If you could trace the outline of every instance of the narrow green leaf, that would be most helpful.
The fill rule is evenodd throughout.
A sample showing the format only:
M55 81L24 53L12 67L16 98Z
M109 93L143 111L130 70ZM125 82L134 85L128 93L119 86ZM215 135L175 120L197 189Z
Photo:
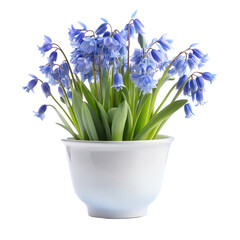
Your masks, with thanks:
M84 126L82 119L81 110L83 101L82 100L81 96L80 96L79 92L78 92L74 89L73 88L72 97L72 106L76 117L84 140L88 140L88 137L85 129Z
M90 140L94 140L97 141L99 140L98 136L90 111L85 102L84 103L83 101L81 110L83 123Z
M111 141L111 133L110 128L108 115L105 110L103 106L98 102L97 103L100 113L102 121L106 134L107 140L110 141Z
M142 108L140 115L139 115L135 130L135 135L143 129L143 128L149 121L150 116L151 112L150 114L149 110L151 102L151 97L147 97Z
M97 115L98 115L98 112L96 103L96 99L89 90L83 82L79 83L81 84L83 93L89 105L90 105Z
M79 140L81 140L79 136L73 132L70 132L72 131L65 126L65 125L59 123L55 123L60 126L66 130L72 135L74 139Z
M61 113L54 107L55 110L61 120L63 124L63 126L66 126L64 127L75 139L79 138L77 136L77 134L75 134L71 127Z
M147 125L134 137L134 140L144 140L151 130L155 128L156 126L161 124L164 120L168 119L171 115L179 109L185 104L189 101L187 100L179 100L172 103L171 103L167 106L151 119Z
M131 110L128 104L127 105L127 115L126 126L124 132L124 139L127 140L131 140L131 135L133 127L133 117L131 111Z
M106 134L102 123L98 116L97 116L95 112L87 102L86 104L89 110L94 124L99 138L99 140L106 140Z
M117 109L118 108L114 107L110 109L109 108L108 114L107 112L108 115L110 127L112 125L112 121L114 116Z
M122 141L123 139L123 135L125 124L127 118L128 106L126 101L123 101L119 106L116 111L116 112L114 115L112 122L112 140L115 141Z

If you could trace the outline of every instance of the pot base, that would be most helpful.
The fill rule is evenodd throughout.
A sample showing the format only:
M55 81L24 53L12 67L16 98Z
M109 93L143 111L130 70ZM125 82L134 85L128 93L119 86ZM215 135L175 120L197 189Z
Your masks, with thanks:
M142 217L147 215L147 208L135 210L128 210L124 211L120 210L118 211L114 210L108 211L110 210L94 209L88 208L88 215L92 217L101 218L114 219L118 219L135 218Z

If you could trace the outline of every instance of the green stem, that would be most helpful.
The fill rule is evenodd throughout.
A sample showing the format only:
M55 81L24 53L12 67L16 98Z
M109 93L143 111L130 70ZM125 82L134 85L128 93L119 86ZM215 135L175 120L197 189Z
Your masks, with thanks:
M177 84L176 82L171 89L169 91L161 103L152 116L153 117L157 114L165 102L168 98L171 93L175 88Z

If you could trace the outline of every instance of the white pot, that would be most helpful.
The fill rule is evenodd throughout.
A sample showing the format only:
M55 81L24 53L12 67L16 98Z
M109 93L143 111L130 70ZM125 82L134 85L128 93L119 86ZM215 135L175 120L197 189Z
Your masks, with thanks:
M77 195L87 206L89 215L94 217L109 218L127 218L138 217L146 215L148 205L156 198L160 191L170 143L173 141L173 137L163 136L159 136L157 140L137 141L81 141L68 139L63 141L66 146L72 180L75 191Z

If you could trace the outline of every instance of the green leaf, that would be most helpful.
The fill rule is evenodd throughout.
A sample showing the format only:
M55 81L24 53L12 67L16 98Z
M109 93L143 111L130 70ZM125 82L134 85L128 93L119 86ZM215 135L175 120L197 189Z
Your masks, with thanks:
M112 124L112 140L115 141L122 141L123 139L123 135L125 124L127 117L128 110L128 106L126 101L123 101L119 106L116 111L113 117Z
M72 131L68 129L65 125L59 123L55 123L60 126L69 132L74 138L74 139L79 140L81 140L79 136L73 132L70 132Z
M82 105L81 111L83 123L90 140L94 140L97 141L99 140L98 136L90 111L85 102L83 102Z
M110 109L109 108L108 114L107 112L108 116L110 125L112 125L112 121L115 114L117 110L117 109L118 108L114 107Z
M94 124L99 138L99 140L106 140L106 134L104 130L104 128L101 121L98 117L95 112L87 102L86 104L89 110Z
M88 140L88 137L85 129L84 126L82 118L81 110L83 101L82 100L81 95L74 89L73 88L72 97L72 106L76 117L84 140Z
M65 129L76 139L77 139L81 138L75 133L74 132L71 127L61 113L54 107L55 110L61 120L63 124L64 128Z
M105 110L103 106L98 102L97 103L100 113L102 121L106 134L107 140L110 141L111 141L111 133L110 128L108 115Z
M127 105L127 115L126 126L124 132L124 139L127 140L131 140L131 135L133 127L133 119L132 115L131 110L128 104Z
M96 104L96 100L95 98L83 82L80 82L80 85L81 83L83 93L89 105L90 105L97 115L98 115L97 105Z
M149 111L150 106L151 102L151 97L150 97L151 95L149 94L149 97L146 98L146 102L145 100L144 103L142 107L141 111L138 118L134 134L136 135L136 134L142 130L145 125L149 122L150 115L151 113Z
M134 140L144 140L151 130L155 128L156 126L161 124L163 121L167 119L175 112L188 102L188 100L179 100L172 103L171 103L167 106L151 119L147 125L134 137Z

